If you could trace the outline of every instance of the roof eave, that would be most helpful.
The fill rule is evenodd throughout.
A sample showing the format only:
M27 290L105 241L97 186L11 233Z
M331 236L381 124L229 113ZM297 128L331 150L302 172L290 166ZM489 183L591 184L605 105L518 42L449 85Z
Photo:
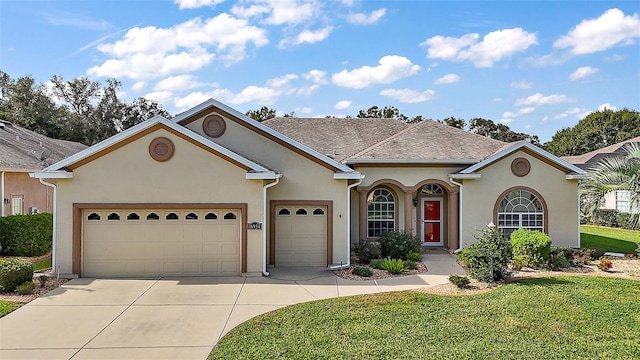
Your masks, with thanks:
M268 172L247 172L245 176L246 180L273 180L282 178L284 176L281 174L270 171Z
M50 171L46 172L35 172L29 173L30 178L47 179L68 179L73 178L73 172L61 171Z
M443 165L470 165L475 164L481 161L481 159L347 159L342 162L349 165L354 164L423 164L428 165L432 164Z
M449 174L448 177L452 179L460 179L462 180L466 179L470 180L482 178L480 173L474 173L466 174L456 173L454 174Z
M365 176L358 172L336 172L338 173L334 173L333 178L337 180L359 180L364 179Z

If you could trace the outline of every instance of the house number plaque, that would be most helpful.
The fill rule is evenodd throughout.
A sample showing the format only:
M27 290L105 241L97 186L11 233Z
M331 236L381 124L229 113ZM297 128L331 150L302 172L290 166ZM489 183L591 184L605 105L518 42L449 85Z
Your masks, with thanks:
M262 223L258 222L251 222L249 223L248 224L248 230L261 230L262 228Z

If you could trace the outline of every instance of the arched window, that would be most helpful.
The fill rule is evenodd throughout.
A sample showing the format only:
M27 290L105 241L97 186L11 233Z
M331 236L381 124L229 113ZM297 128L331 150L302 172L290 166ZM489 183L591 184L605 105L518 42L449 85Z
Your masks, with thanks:
M127 220L140 220L140 217L138 213L132 212L127 215Z
M423 195L443 195L444 191L440 185L433 183L431 183L426 185L422 188L421 193Z
M90 221L97 221L101 220L101 216L97 213L93 212L94 213L89 214L87 218Z
M229 212L225 214L224 217L225 220L233 220L237 219L237 218L236 214L232 212Z
M107 220L111 221L115 221L120 220L120 216L119 214L114 212L108 215Z
M193 212L189 212L185 217L186 220L198 220L198 216L197 214Z
M214 212L210 212L205 215L205 220L216 220L218 219L217 214L213 213Z
M306 209L302 208L300 208L296 210L296 215L303 216L308 214Z
M515 190L506 194L500 201L497 211L498 227L505 236L509 236L514 231L520 228L525 228L533 230L545 231L544 225L545 207L541 199L532 192L525 190Z
M156 221L160 219L159 215L156 213L152 212L147 215L146 218L149 221Z
M384 188L378 188L370 192L367 201L367 237L371 238L380 236L382 232L395 230L395 211L396 207L395 202L395 198L391 191Z

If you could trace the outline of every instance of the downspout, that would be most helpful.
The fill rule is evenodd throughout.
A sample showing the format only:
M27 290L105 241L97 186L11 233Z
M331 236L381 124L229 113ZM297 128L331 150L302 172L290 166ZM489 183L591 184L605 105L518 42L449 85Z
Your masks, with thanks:
M348 230L346 254L347 255L346 259L346 264L336 265L330 267L331 271L345 269L350 267L351 241L351 229L350 225L351 213L351 189L361 184L364 178L362 174L359 180L353 184L347 186L347 210L346 214L347 220L347 230Z
M267 221L267 189L278 184L280 179L282 176L281 174L277 174L274 182L267 184L263 186L263 223L264 227L263 228L263 241L262 254L263 268L262 275L267 277L270 275L267 269L266 251L267 247L267 225L266 227ZM269 224L272 226L274 224Z
M40 183L46 186L53 187L53 205L52 209L53 217L53 223L52 246L52 269L50 273L51 275L58 273L57 268L56 256L57 234L57 189L56 185L51 183L45 182L43 178L39 178Z
M578 201L577 207L578 213L577 229L578 241L578 248L581 248L581 238L580 234L581 234L580 230L581 220L581 189L582 181L578 179L578 197L577 195Z
M5 173L6 172L2 171L0 177L0 188L1 196L0 201L2 201L0 208L0 216L5 216L4 212L5 206L4 201L5 195L4 197L5 187L4 182L5 184L4 177Z
M461 251L462 251L463 227L463 205L462 207L463 201L463 184L455 181L454 179L450 177L449 179L452 184L456 185L460 188L459 195L459 235L459 247L453 252L457 254Z

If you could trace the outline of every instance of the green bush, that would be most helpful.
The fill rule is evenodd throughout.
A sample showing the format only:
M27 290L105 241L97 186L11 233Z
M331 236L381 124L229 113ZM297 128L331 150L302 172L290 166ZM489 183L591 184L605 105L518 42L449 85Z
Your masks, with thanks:
M404 262L404 267L407 269L412 270L416 270L418 267L416 262L411 260L407 260L405 261Z
M28 281L32 281L33 275L33 266L28 262L21 259L14 258L12 259L8 259L0 260L0 290L6 292L11 292L15 290L17 286Z
M409 232L383 232L379 238L381 253L382 258L390 257L394 259L399 259L406 260L410 252L420 252L421 241L418 237L414 236Z
M454 275L450 275L449 280L449 281L455 285L459 288L464 288L470 284L470 279L464 276Z
M460 256L461 259L469 269L472 277L480 281L491 283L505 279L511 275L507 265L511 262L512 256L512 249L510 241L505 238L497 229L483 229L476 236L477 242L463 249Z
M590 222L596 225L608 227L621 228L633 230L633 225L632 227L633 219L631 214L619 211L615 209L598 209L590 219L589 218Z
M16 292L21 295L27 295L31 293L34 289L35 285L33 281L27 281L16 287Z
M369 265L371 268L376 269L382 270L382 264L384 263L384 259L375 259L371 261Z
M418 262L422 260L422 254L419 252L412 252L414 251L407 253L407 260Z
M361 263L366 264L370 264L371 260L376 259L381 257L381 253L379 244L374 242L364 240L360 243L354 243L353 250L356 255Z
M363 277L371 277L373 274L372 270L368 267L364 266L357 266L352 269L352 274Z
M512 269L518 271L520 270L528 264L530 260L528 256L526 255L516 255L515 257L514 255L511 264Z
M515 231L511 234L511 244L514 258L517 256L522 256L521 259L524 260L523 266L534 268L539 268L547 263L550 257L551 239L548 235L536 230L531 230L522 228Z
M597 260L602 258L603 257L604 257L606 250L599 248L593 248L587 250L590 251L591 255L591 260Z
M550 258L547 264L547 267L552 270L558 270L570 267L574 264L574 256L579 253L578 249L566 247L552 247L550 251Z
M383 270L387 271L391 274L399 274L405 271L406 270L404 264L403 260L397 259L392 259L388 257L386 258L385 258L381 266Z
M52 214L42 213L43 214L25 215L17 215L0 217L0 246L4 255L21 256L40 256L52 250L52 233L53 225Z

